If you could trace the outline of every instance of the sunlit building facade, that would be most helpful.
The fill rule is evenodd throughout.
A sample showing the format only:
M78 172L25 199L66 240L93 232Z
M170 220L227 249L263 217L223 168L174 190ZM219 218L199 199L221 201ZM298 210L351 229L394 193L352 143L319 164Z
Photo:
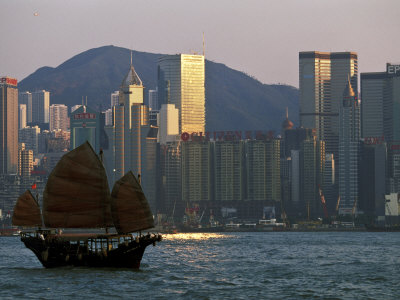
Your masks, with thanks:
M66 105L60 104L52 104L49 109L50 115L50 119L49 130L51 131L60 129L64 131L67 131L69 127L68 111L68 107Z
M158 62L158 94L159 104L174 104L179 111L179 132L205 132L205 56L199 55L177 54L175 55L162 56Z

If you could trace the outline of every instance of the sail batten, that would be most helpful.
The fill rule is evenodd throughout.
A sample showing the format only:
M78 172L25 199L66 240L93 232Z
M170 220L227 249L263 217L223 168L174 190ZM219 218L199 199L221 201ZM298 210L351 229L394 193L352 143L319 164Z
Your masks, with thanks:
M14 210L12 220L12 224L15 226L22 226L31 227L42 226L42 219L41 215L40 208L36 200L29 190L28 190L18 198Z
M91 228L108 227L112 226L109 189L105 170L101 162L88 142L86 142L63 156L50 175L46 185L43 197L43 214L45 225L49 227L74 228Z
M122 234L148 229L154 227L154 223L151 211L149 205L140 185L138 181L131 171L130 171L115 183L111 195L111 208L113 220L118 233Z

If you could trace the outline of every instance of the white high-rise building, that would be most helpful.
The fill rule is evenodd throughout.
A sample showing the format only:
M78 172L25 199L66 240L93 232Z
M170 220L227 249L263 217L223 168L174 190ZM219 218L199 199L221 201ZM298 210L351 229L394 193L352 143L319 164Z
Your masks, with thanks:
M104 112L105 116L105 126L112 126L113 124L113 109L111 108L109 109L108 109Z
M62 129L60 130L67 131L69 126L68 112L68 108L66 105L60 104L54 104L52 105L51 105L49 110L50 112L50 122L49 127L50 131L57 130Z
M35 123L49 123L49 110L50 96L50 92L43 90L39 90L41 91L36 91L32 93L32 122Z
M177 140L177 136L179 135L179 111L174 104L163 104L158 115L158 125L159 129L158 134L158 141L161 145L165 145L169 142L173 142Z
M111 94L111 109L114 105L115 106L119 105L119 91L115 91L115 92Z
M27 105L25 104L20 104L19 107L19 129L23 128L27 126Z
M179 129L180 133L185 132L191 133L196 132L205 132L205 57L201 55L178 54L174 55L162 56L158 62L158 96L159 104L174 104L179 111Z

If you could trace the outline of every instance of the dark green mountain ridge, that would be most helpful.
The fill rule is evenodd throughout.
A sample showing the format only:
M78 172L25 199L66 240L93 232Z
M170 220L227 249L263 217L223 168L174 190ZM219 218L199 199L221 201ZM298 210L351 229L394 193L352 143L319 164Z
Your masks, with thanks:
M234 70L222 64L206 60L206 127L207 131L226 130L274 130L278 133L285 116L285 106L289 108L290 119L296 124L298 123L298 90L292 86L284 85L272 85L264 84L245 73ZM104 110L110 106L110 94L118 89L129 69L130 61L130 49L112 46L105 46L98 48L90 49L75 56L55 68L43 67L19 82L19 91L32 91L43 89L50 91L51 104L61 103L70 106L82 103L82 96L87 96L89 106ZM147 91L156 88L157 82L157 61L161 54L133 51L133 64L145 87L145 99L147 99Z

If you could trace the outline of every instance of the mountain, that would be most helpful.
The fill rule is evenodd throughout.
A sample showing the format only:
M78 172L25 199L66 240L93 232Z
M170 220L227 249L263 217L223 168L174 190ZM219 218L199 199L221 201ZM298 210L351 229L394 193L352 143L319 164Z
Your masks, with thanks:
M289 108L290 119L296 124L298 123L298 89L285 85L266 85L244 73L232 69L222 64L206 60L206 127L207 131L226 130L274 130L278 133L285 114L285 106ZM42 88L51 92L51 104L60 103L70 106L82 103L82 96L87 96L89 106L104 110L110 106L110 94L118 89L129 69L130 61L130 49L112 46L106 46L86 51L75 56L55 68L43 67L19 82L19 91L34 91ZM147 90L156 88L157 82L157 61L161 54L133 51L133 64L145 87L145 99L147 99Z

